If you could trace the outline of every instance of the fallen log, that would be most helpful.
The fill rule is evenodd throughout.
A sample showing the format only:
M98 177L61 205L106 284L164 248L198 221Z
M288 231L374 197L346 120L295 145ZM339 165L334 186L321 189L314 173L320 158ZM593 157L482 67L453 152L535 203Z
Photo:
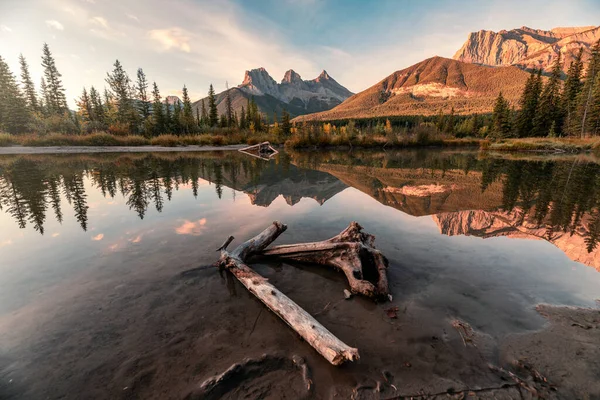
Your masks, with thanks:
M268 281L245 264L246 260L254 255L258 255L282 233L286 230L287 226L276 221L272 225L253 238L243 243L231 252L227 252L227 248L233 239L231 235L217 251L221 251L221 256L216 265L229 270L242 284L271 310L282 319L325 358L333 365L339 365L347 361L353 361L359 358L358 350L347 345L336 337L309 314L272 285Z
M374 248L374 236L363 232L361 226L356 222L351 222L349 226L339 234L325 241L276 246L262 251L260 255L277 257L283 259L328 266L343 271L349 283L352 292L373 298L389 298L389 290L387 276L388 261L382 253Z

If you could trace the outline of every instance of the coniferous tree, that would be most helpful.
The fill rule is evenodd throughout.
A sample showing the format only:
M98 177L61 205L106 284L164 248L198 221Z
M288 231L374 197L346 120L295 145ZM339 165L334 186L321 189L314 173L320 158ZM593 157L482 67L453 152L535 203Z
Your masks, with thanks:
M219 127L223 128L227 127L227 118L226 114L221 114L221 116L219 122Z
M110 89L116 100L116 113L117 121L124 124L128 124L130 129L134 130L137 117L131 101L131 93L130 78L123 68L119 60L115 60L113 72L107 74L106 82L110 85Z
M534 70L530 75L526 83L519 103L520 107L516 123L516 132L518 137L525 137L532 136L533 132L533 123L536 113L539 101L539 97L541 92L542 83L541 76L541 70Z
M99 93L94 86L91 86L89 94L92 109L92 113L95 121L99 123L102 127L106 123L105 114L105 110Z
M173 118L171 110L171 106L168 102L167 98L165 98L164 105L165 105L164 126L166 133L173 133L174 124L173 123Z
M27 103L27 107L29 107L30 111L34 112L39 110L38 105L38 101L36 92L35 87L31 78L28 65L23 55L20 53L19 59L21 70L21 83L23 86L23 92L25 96Z
M148 83L144 72L142 68L138 68L137 73L136 90L138 103L137 105L138 111L141 117L143 122L147 121L150 116L150 103L148 99L147 93Z
M282 112L282 116L281 129L282 135L287 136L291 135L291 128L290 115L285 108Z
M201 120L199 108L196 108L196 124L199 129L201 126Z
M182 121L182 127L185 133L192 133L195 123L194 118L193 111L187 88L184 84L183 91L183 107L181 119Z
M77 102L77 105L79 109L79 113L81 116L84 122L89 122L93 121L93 113L92 104L89 96L85 87L84 86L82 94Z
M0 56L0 130L4 130L10 133L21 133L27 130L27 125L30 121L30 115L25 98L22 94L13 74L10 70L6 62Z
M166 130L165 123L165 116L163 110L163 106L159 90L155 81L153 84L153 103L152 110L153 126L154 134L158 135L162 133Z
M203 98L201 101L201 123L204 125L209 125L209 119L206 107L205 108L205 103Z
M217 109L215 92L212 84L210 84L208 95L209 109L209 125L213 127L217 126L219 121L218 118L218 113Z
M600 74L597 74L593 88L592 92L591 105L590 105L587 118L588 122L588 130L587 132L593 136L600 134Z
M533 132L534 136L548 136L553 123L559 135L562 126L562 122L560 106L561 72L561 53L559 53L554 63L550 77L547 82L542 91L533 122Z
M227 83L226 86L226 108L227 126L229 127L233 126L233 112L232 101L230 93L230 90Z
M39 107L42 114L47 115L49 114L48 107L48 95L47 86L44 77L41 78L40 87L40 96Z
M579 98L582 88L582 81L583 63L582 59L583 51L583 47L582 47L568 69L561 99L561 110L564 120L563 127L563 131L567 133L572 133L573 120L577 105L577 99Z
M246 113L244 108L242 105L241 109L239 121L239 129L241 129L242 130L247 128L246 115Z
M116 121L116 108L114 104L114 98L110 92L105 88L104 93L104 106L105 112L106 124L109 125L115 121Z
M182 113L181 104L179 99L177 99L173 105L173 112L171 124L173 132L177 135L181 134L182 128Z
M62 75L58 72L54 59L48 45L44 43L43 48L42 65L44 69L44 75L47 88L46 107L50 114L62 114L68 110L66 99L65 91L62 85L61 79Z
M592 47L591 56L587 69L586 75L582 90L579 97L575 118L573 122L572 131L571 133L580 135L583 138L590 130L591 126L588 118L590 110L593 104L593 95L596 78L600 73L600 40Z
M511 129L510 118L510 107L508 103L504 98L501 91L496 100L493 112L492 119L492 123L491 132L494 137L498 138L502 138L507 137L510 133Z

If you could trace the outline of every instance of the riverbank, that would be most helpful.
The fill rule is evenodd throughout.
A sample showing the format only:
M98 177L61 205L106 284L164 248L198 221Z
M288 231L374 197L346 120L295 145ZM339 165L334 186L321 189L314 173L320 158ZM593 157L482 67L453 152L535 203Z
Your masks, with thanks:
M199 146L195 145L171 147L144 145L146 146L46 146L42 147L24 146L18 146L0 147L0 155L29 154L76 154L99 153L134 153L157 152L197 152L220 151L234 151L246 147L245 143L236 145L212 146Z
M600 155L600 139L596 138L587 138L583 139L579 138L524 138L520 139L505 139L490 143L481 149L495 151L518 152L535 152L558 153L573 153L594 152Z

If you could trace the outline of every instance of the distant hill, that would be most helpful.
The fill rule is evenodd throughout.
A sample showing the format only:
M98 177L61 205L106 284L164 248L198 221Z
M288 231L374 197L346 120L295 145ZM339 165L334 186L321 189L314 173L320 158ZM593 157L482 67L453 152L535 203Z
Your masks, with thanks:
M466 41L453 57L456 60L465 62L491 66L508 66L513 65L525 69L542 68L547 73L560 52L563 58L563 70L566 71L580 48L584 47L584 58L586 62L590 55L590 49L600 38L600 26L588 26L586 27L575 27L557 28L547 31L523 27L508 31L504 30L497 32L483 30L471 33Z
M246 107L249 99L253 97L257 104L259 111L267 116L271 122L275 111L280 117L284 108L293 116L301 115L328 110L338 105L351 96L351 92L336 81L324 71L316 78L312 80L302 80L299 74L292 70L286 72L281 82L277 83L264 68L258 68L246 72L242 84L229 90L234 110L239 113L242 107ZM225 99L227 91L217 94L217 107L219 114L225 113L226 109ZM193 103L194 109L201 107L201 100L208 108L208 98L204 98Z
M512 104L516 105L529 74L516 67L490 67L467 63L440 57L433 57L394 73L370 88L353 96L338 106L328 111L304 116L295 119L296 121L311 120L327 120L407 115L434 115L441 109L448 113L453 106L457 114L464 114L490 112L500 90Z

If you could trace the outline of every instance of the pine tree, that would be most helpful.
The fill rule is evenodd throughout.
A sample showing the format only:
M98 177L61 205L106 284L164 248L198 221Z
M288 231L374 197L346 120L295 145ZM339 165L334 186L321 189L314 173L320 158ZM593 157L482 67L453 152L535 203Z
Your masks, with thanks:
M592 93L591 104L589 108L588 115L588 133L594 136L600 134L600 74L597 74L593 88Z
M84 86L82 94L77 102L77 105L79 109L79 113L81 116L84 122L90 122L94 120L93 113L92 104L89 96L85 87Z
M64 112L68 110L66 99L65 91L62 85L61 79L62 75L58 72L54 59L48 45L44 43L43 48L42 65L44 69L44 75L47 88L46 108L50 114L64 114Z
M196 124L199 129L201 126L201 120L199 108L196 107Z
M285 108L282 112L282 116L281 129L282 135L287 136L291 135L291 128L290 115Z
M40 98L39 107L42 114L47 115L49 114L48 105L48 92L46 83L44 77L41 78L40 87Z
M492 119L492 127L491 132L494 137L498 138L502 138L507 137L510 133L511 129L510 120L510 108L508 102L504 98L501 91L496 100L493 112Z
M116 110L114 104L114 99L111 93L105 88L104 93L104 103L105 115L106 121L104 122L108 125L112 124L116 119Z
M593 94L596 78L600 73L600 40L592 47L591 56L587 69L586 76L578 101L577 109L571 133L580 135L583 137L589 132L591 127L589 121L588 116L593 103Z
M233 125L233 111L231 95L230 94L230 90L227 83L226 84L226 108L227 126L230 127Z
M23 55L20 53L19 59L21 70L21 83L23 86L23 92L25 96L27 102L27 106L31 112L39 111L38 105L38 101L36 92L35 87L31 78L28 65Z
M114 68L112 73L107 73L106 81L109 85L112 93L116 101L116 113L117 121L124 124L129 124L131 130L134 128L136 121L136 117L131 100L131 94L130 79L128 75L124 70L119 60L116 60L114 64Z
M177 135L181 134L182 128L182 121L181 104L179 99L177 99L173 105L173 112L171 124L173 132Z
M193 129L195 124L192 106L188 93L187 87L184 84L183 91L183 112L181 117L182 121L182 127L185 133L190 133L195 129Z
M0 130L4 130L10 133L21 133L27 130L27 125L30 121L30 114L26 105L27 103L25 98L21 92L14 76L6 63L0 55Z
M241 109L239 123L239 129L243 130L247 128L246 115L246 113L244 108L242 105Z
M203 98L201 101L201 121L202 125L209 125L209 119L206 107L205 108L205 103Z
M103 126L106 122L105 115L105 110L99 93L94 86L91 86L89 94L92 109L93 119Z
M569 133L573 133L573 122L578 100L583 86L581 79L583 70L583 63L582 59L583 51L583 46L569 67L561 99L561 110L564 120L563 131Z
M559 53L554 63L552 70L551 75L543 89L540 98L533 123L533 130L534 136L547 136L553 123L554 123L558 133L560 136L560 129L562 126L560 107L560 103L561 69L561 53Z
M538 71L534 70L530 75L526 83L519 103L520 107L516 123L516 132L518 137L525 137L532 136L533 132L533 121L535 117L539 101L542 83L541 78L541 70Z
M136 90L138 103L137 106L138 111L142 118L142 121L145 122L150 116L150 103L148 99L147 93L148 83L144 72L142 68L138 68L137 73Z
M164 124L164 128L166 133L173 133L173 128L174 126L173 121L173 117L171 111L171 106L168 102L167 98L166 97L164 103L165 107Z
M215 92L212 84L210 84L208 95L209 107L209 125L213 127L217 126L219 121L218 120L218 113L217 109Z
M165 117L163 109L163 106L159 90L155 81L153 84L153 92L152 90L153 98L152 114L153 122L153 126L154 134L158 135L166 131L165 121Z

